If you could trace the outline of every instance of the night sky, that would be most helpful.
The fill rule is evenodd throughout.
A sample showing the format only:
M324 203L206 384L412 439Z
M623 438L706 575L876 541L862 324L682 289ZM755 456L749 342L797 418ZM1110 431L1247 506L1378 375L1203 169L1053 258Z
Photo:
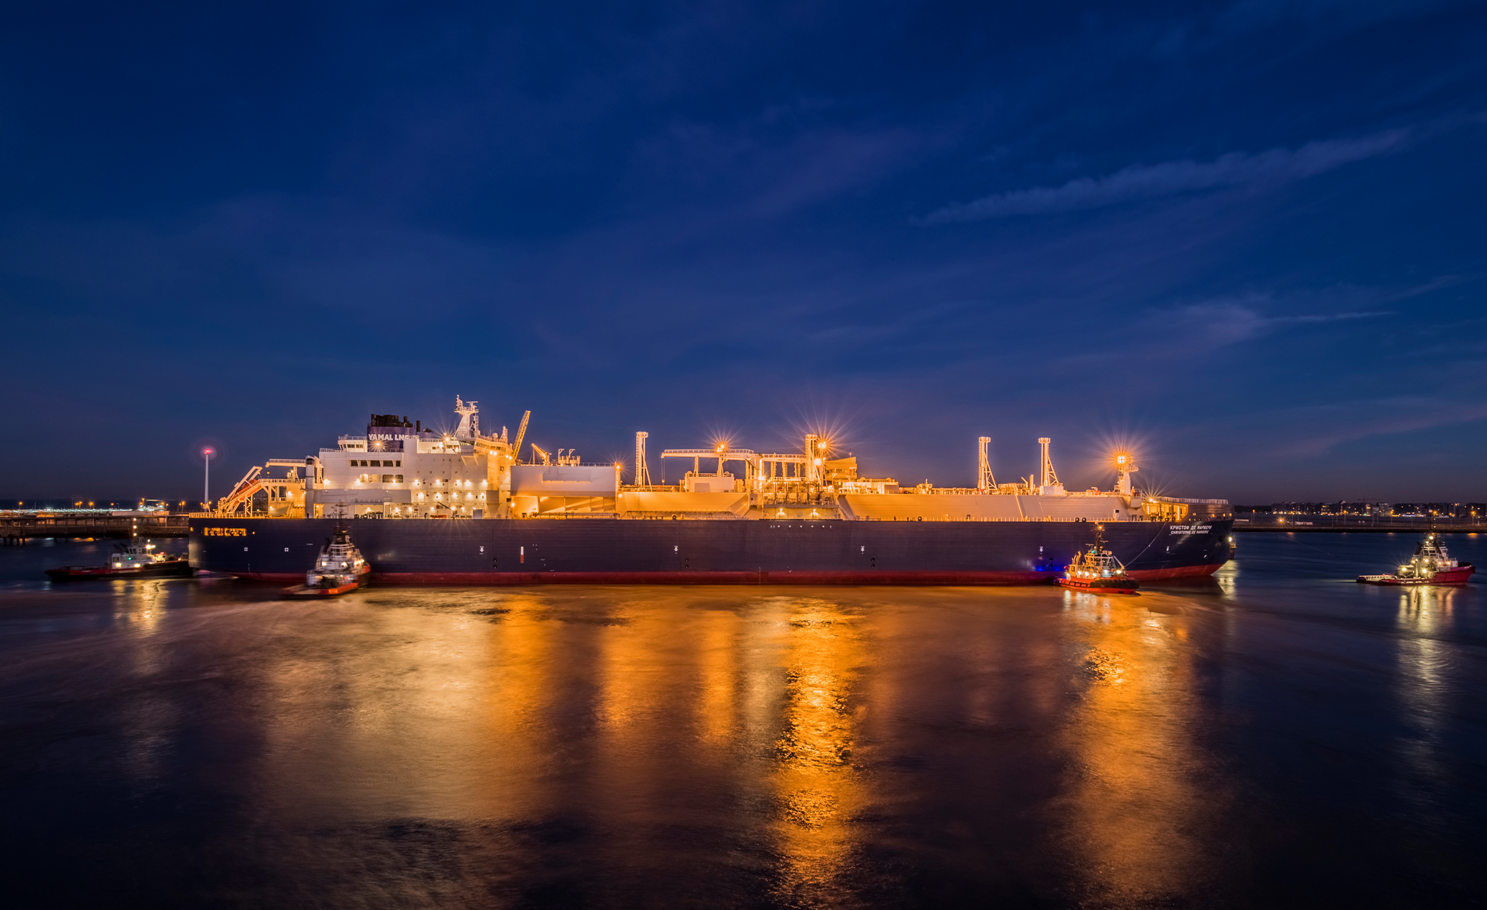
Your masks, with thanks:
M199 497L201 443L220 445L214 496L255 462L310 454L383 412L449 426L455 394L480 400L484 428L512 427L531 408L530 441L599 461L630 458L635 430L649 430L651 453L726 438L754 450L795 450L808 427L833 434L869 475L973 485L977 435L989 436L998 481L1037 470L1037 436L1050 435L1060 475L1073 489L1112 481L1101 457L1116 442L1135 445L1147 480L1167 493L1259 502L1287 499L1487 500L1487 3L1248 2L1100 5L855 3L525 4L8 4L0 14L0 307L3 311L4 497Z

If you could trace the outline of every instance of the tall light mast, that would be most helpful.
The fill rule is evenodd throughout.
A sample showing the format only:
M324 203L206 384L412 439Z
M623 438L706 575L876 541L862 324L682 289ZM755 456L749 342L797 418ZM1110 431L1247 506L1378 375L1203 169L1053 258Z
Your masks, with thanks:
M208 446L202 449L202 455L204 459L205 468L204 473L204 480L203 503L204 508L210 508L209 489L209 470L210 460L216 453L213 447Z
M1116 491L1121 496L1129 498L1132 494L1133 487L1131 474L1139 470L1135 462L1133 455L1127 452L1118 452L1113 455L1118 476Z
M645 441L648 437L648 432L642 431L636 433L635 450L635 461L634 482L636 486L651 486L651 481L646 461L645 452L646 445Z
M978 479L977 486L978 492L985 494L993 492L997 487L989 463L988 449L990 438L981 435L978 439Z

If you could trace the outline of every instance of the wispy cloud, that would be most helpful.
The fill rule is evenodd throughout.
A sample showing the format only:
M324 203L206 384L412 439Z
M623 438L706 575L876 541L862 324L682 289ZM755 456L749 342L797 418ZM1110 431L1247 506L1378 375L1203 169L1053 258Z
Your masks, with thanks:
M1384 154L1401 146L1408 138L1407 130L1394 130L1362 138L1313 141L1296 149L1276 148L1253 155L1234 151L1206 163L1186 159L1150 165L1134 165L1102 178L1081 177L1059 186L1040 187L995 194L965 203L950 204L918 220L920 224L944 224L1010 216L1046 214L1089 209L1131 201L1225 187L1279 184L1320 174L1349 163Z
M1383 310L1291 315L1268 315L1254 306L1245 303L1216 301L1190 305L1156 315L1152 321L1182 331L1190 337L1206 340L1210 345L1219 346L1247 341L1285 326L1330 323L1382 317L1394 315L1394 311Z
M1454 275L1445 275L1411 285L1394 287L1341 285L1314 291L1283 294L1251 293L1199 301L1174 307L1150 311L1135 324L1140 335L1168 337L1175 334L1195 341L1194 350L1206 349L1244 342L1292 327L1349 322L1399 315L1398 305L1427 294L1458 285L1469 279Z

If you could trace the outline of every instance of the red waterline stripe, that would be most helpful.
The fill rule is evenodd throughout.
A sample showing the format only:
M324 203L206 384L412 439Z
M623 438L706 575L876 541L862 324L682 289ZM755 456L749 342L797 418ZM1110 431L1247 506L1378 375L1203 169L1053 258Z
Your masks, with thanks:
M967 572L561 572L445 572L381 573L373 571L371 581L376 584L417 586L528 586L558 584L711 585L917 586L997 586L1050 584L1056 580L1056 573L971 571ZM1211 576L1222 564L1165 569L1131 571L1131 576L1140 580ZM240 577L258 581L281 583L302 580L303 573L233 573Z
M1139 581L1150 581L1179 578L1207 577L1212 575L1226 563L1214 563L1216 564L1188 566L1162 569L1128 570L1128 574Z

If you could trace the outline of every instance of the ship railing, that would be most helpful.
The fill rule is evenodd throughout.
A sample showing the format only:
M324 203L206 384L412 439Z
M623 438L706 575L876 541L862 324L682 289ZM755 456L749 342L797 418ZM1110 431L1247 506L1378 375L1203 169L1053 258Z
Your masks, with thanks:
M610 515L623 520L637 521L656 520L750 520L745 517L729 511L669 512L655 511L627 511Z
M627 515L636 513L618 513L611 511L597 511L593 512L552 512L526 516L530 520L540 521L547 520L577 520L600 519L613 519L618 515ZM468 516L454 516L460 518L468 518Z
M1221 505L1225 506L1230 505L1230 501L1225 499L1213 499L1181 498L1162 495L1146 496L1150 501L1186 504L1217 505Z
M900 521L922 521L946 523L953 522L1012 522L1016 523L1039 522L1087 523L1114 524L1164 520L1157 517L1140 516L1124 517L1074 517L1054 516L1032 517L978 516L957 517L953 516L931 517L886 517L863 515L850 518L845 520L887 522ZM766 514L765 518L773 517Z
M198 511L186 513L189 518L198 519L258 519L281 518L305 518L303 508L288 509L284 514L273 515L265 511L243 511L239 510L227 511Z

